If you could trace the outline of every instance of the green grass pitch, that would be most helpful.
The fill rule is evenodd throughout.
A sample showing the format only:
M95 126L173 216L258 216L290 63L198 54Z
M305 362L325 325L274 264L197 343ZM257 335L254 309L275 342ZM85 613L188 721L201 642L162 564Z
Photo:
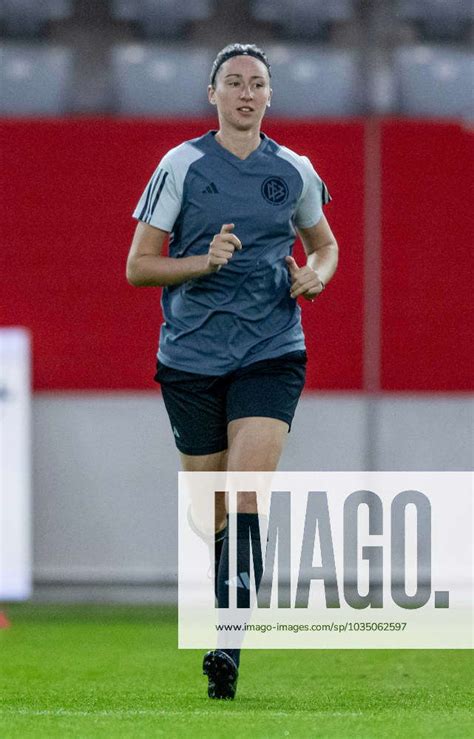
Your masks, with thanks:
M176 610L151 606L141 607L96 605L64 606L18 604L1 607L13 624L9 629L0 630L0 738L9 739L72 737L76 739L177 737L235 739L336 737L349 739L379 737L439 737L450 739L472 736L472 657L469 651L344 651L307 651L301 650L249 651L243 654L238 692L235 702L209 701L206 692L206 680L201 674L202 652L177 650Z

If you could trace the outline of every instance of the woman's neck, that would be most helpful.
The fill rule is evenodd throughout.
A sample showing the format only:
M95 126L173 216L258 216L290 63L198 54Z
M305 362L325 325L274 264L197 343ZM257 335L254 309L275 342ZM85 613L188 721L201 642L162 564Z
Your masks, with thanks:
M260 133L258 130L242 131L235 131L229 132L220 128L214 137L218 143L240 159L245 159L254 151L258 148L261 142Z

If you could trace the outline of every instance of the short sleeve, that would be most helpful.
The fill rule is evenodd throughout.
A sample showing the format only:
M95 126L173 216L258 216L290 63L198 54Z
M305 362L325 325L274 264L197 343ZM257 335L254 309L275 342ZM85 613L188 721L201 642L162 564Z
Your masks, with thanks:
M182 199L182 187L178 187L171 156L166 155L162 160L155 171L143 193L133 213L133 217L141 221L166 231L171 232L181 209Z
M318 223L323 214L322 207L327 204L332 200L326 185L314 169L310 161L307 157L301 157L303 180L303 188L295 210L295 223L297 227L304 228L308 228Z

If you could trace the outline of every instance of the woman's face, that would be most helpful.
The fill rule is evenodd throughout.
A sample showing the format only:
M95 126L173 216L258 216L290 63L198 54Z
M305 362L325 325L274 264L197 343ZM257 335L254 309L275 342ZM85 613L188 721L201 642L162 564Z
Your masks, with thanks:
M267 106L270 105L271 91L268 71L264 63L252 56L240 55L231 58L222 64L218 71L214 85L208 88L209 101L217 107L219 119L239 130L248 130L259 127Z

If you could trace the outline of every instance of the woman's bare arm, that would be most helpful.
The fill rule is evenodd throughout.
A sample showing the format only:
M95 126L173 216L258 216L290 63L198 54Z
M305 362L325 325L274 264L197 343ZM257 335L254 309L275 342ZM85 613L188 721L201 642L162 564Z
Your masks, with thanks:
M232 232L233 224L223 224L220 233L215 235L206 254L179 258L167 257L162 255L163 250L169 236L168 232L139 221L136 228L127 260L126 274L128 282L134 286L160 286L175 285L204 275L211 274L227 264L232 257L234 250L243 248L239 240Z
M316 225L311 227L298 229L307 257L306 265L299 267L293 257L285 257L291 276L291 295L294 299L301 295L308 300L313 300L325 287L336 271L338 260L338 245L324 214Z

